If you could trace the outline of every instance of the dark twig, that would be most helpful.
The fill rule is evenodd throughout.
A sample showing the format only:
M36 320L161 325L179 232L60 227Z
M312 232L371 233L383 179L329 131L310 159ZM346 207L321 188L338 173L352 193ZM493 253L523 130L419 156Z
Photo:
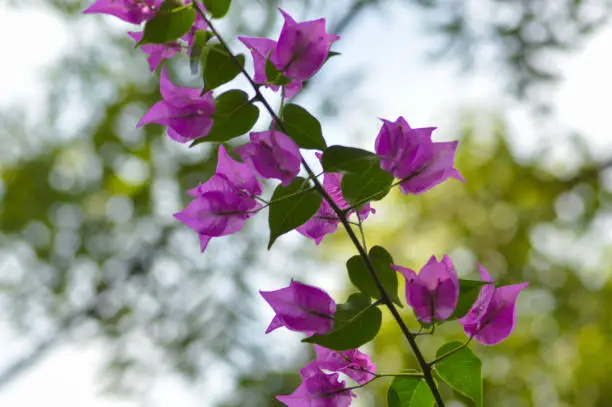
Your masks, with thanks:
M397 310L383 286L372 264L368 255L351 226L344 211L338 207L336 203L323 187L316 175L305 160L302 157L302 164L314 184L314 188L318 191L327 202L338 217L365 264L375 283L381 295L381 300L387 307L396 321L409 344L422 370L423 375L426 382L430 388L438 407L444 407L444 403L433 378L431 366L426 361L416 342L415 337L410 331ZM282 122L272 107L262 94L259 87L244 67L235 56L225 41L213 25L211 21L195 2L194 3L196 10L206 22L212 33L216 36L220 43L226 50L242 73L246 78L255 92L258 99L263 105L282 132L287 133Z

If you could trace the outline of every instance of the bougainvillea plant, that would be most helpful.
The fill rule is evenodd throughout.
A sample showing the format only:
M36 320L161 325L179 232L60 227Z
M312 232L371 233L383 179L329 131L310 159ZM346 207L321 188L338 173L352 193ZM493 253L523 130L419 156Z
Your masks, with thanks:
M204 253L211 239L239 232L248 220L267 207L270 234L268 249L281 236L295 230L319 245L324 237L340 228L346 232L358 253L346 262L349 279L358 290L339 304L325 290L293 280L285 287L260 293L275 313L265 333L283 328L304 334L304 346L314 346L316 358L300 370L302 382L292 394L276 396L279 401L290 407L346 407L358 396L353 391L383 377L392 377L387 398L389 407L445 406L437 385L441 380L479 407L483 405L481 362L468 347L472 340L491 346L504 340L514 331L516 298L528 283L498 287L484 268L479 266L481 280L459 280L450 256L432 257L418 272L394 263L391 254L381 246L366 247L362 223L375 213L371 203L382 199L396 186L405 195L421 194L450 178L465 182L453 163L458 142L438 142L431 140L435 127L412 128L402 116L393 121L384 119L371 151L340 145L327 146L319 121L304 108L287 101L301 91L303 83L313 77L335 53L330 49L340 37L326 31L326 19L299 22L282 9L284 23L277 39L238 36L238 40L252 53L253 69L245 68L245 55L234 53L212 22L227 15L231 0L97 0L83 12L108 14L135 25L144 24L144 30L127 33L148 56L149 69L160 73L161 100L148 110L137 126L153 123L167 127L167 136L178 143L223 143L248 134L248 141L237 147L219 145L217 170L210 179L186 192L194 199L174 217L196 233ZM387 307L415 356L419 370L380 374L369 356L357 349L376 338L382 321L381 307ZM178 86L170 80L164 62L184 52L200 66L204 87L197 89ZM436 325L456 322L462 325L467 341L445 343L429 361L418 346L417 337L433 334ZM405 304L412 308L421 326L419 332L409 329L397 309ZM234 88L219 94L217 88L231 81L241 74L250 84L249 92ZM260 91L263 86L281 94L281 107L276 111ZM272 118L267 131L251 132L262 110ZM262 179L279 181L271 197L263 198ZM322 171L314 168L303 157L304 150L314 150ZM398 274L405 279L405 296L398 295Z

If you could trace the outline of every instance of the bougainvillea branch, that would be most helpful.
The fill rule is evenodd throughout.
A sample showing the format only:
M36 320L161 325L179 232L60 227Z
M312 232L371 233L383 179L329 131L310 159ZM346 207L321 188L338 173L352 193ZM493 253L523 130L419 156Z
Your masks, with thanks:
M261 103L272 119L267 131L250 132L248 143L235 147L219 146L217 170L211 178L186 192L194 199L174 217L197 233L203 253L212 239L237 233L249 219L267 207L270 233L268 248L281 236L294 230L318 244L341 224L358 253L346 262L349 279L358 290L340 305L325 290L293 280L285 288L259 292L275 314L265 333L281 328L307 335L302 341L314 345L317 357L300 370L302 382L292 394L276 396L278 400L290 407L328 406L345 407L351 404L357 390L380 378L393 377L388 392L388 407L444 405L435 377L472 400L477 407L483 407L481 363L468 347L472 339L489 346L508 338L515 326L515 300L528 283L496 287L488 272L480 266L480 280L460 280L448 255L439 260L433 255L419 273L395 263L390 253L380 245L368 248L362 222L377 211L371 206L397 186L403 195L419 195L451 178L466 182L453 165L458 142L433 142L434 127L411 128L403 117L384 121L375 142L375 152L344 146L327 146L319 121L301 106L289 102L335 53L330 49L339 36L327 33L325 19L298 22L288 13L280 9L284 23L278 38L237 37L252 54L254 75L245 68L245 55L233 53L212 22L228 13L231 0L98 0L85 12L109 14L136 25L145 22L143 31L128 33L148 56L150 71L161 69L160 86L162 98L143 116L138 126L153 123L167 127L167 136L179 143L225 142L249 133L259 118L259 109L254 103ZM375 339L382 324L381 304L387 307L413 352L421 370L380 374L369 356L357 349ZM469 339L465 343L453 342L445 343L428 363L415 338L434 334L436 325L458 320ZM202 66L203 89L177 87L169 78L164 62L185 51L189 55L191 68ZM398 273L406 282L405 299L422 328L412 333L396 308L403 304L398 293ZM252 98L238 88L218 94L216 89L242 73L255 93ZM262 85L282 95L278 113L261 92ZM301 150L315 150L323 170L317 173L303 157ZM280 180L270 199L263 198L263 180ZM358 384L348 387L340 374ZM241 160L230 157L231 149ZM306 177L298 176L303 168Z
M302 157L302 164L304 168L313 182L316 189L328 203L342 224L351 241L357 250L363 260L379 291L383 302L388 308L410 346L422 370L424 378L431 390L435 400L439 407L444 407L444 403L439 392L432 375L431 366L428 364L419 348L414 336L406 325L379 279L375 270L365 249L349 223L344 211L339 208L336 203L323 187L315 174L306 161ZM240 69L251 85L257 96L282 132L286 133L282 122L260 91L259 87L236 58L223 38L203 11L196 3L195 7L197 11L207 23L211 31L229 54L234 62Z

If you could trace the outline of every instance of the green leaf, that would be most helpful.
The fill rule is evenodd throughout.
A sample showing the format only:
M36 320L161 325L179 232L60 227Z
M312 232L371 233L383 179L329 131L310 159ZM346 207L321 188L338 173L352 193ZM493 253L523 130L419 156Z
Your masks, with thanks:
M481 369L482 364L478 357L468 348L466 347L441 360L435 364L435 370L438 376L451 387L458 392L464 395L472 400L476 407L482 407L483 403L483 385ZM461 346L461 342L448 342L439 348L436 355L437 358Z
M245 63L245 56L241 54L235 56L241 66L237 65L233 58L225 49L221 44L214 44L203 49L202 56L202 65L204 85L203 93L216 88L234 79L240 72Z
M200 30L197 30L194 34L194 40L189 57L190 62L190 66L192 74L197 74L203 55L203 51L207 43L214 35L212 32Z
M435 401L431 392L424 380L416 377L403 376L399 376L394 378L388 390L387 397L387 407L431 407Z
M225 16L229 10L231 4L231 0L202 0L207 12L211 14L212 17L217 19Z
M391 256L384 248L375 245L370 251L369 256L381 283L393 302L401 306L402 305L397 293L398 289L398 283L397 274L389 265L394 262ZM373 298L380 299L381 295L379 290L373 278L367 268L361 256L357 255L352 257L347 261L346 265L351 282L363 293Z
M330 333L323 335L316 334L301 341L305 342L318 344L327 348L340 351L353 349L357 348L374 339L380 329L382 321L382 313L377 307L371 306L367 297L361 294L352 294L346 304L338 304L334 322L334 328Z
M302 225L314 215L320 207L322 200L321 194L311 189L306 179L297 176L294 181L289 185L285 187L281 185L277 186L272 197L269 212L269 219L270 237L268 247L269 250L278 237Z
M208 43L208 41L214 37L214 33L213 33L209 31L201 30L197 30L194 34L194 43L203 47Z
M265 70L267 81L270 84L281 86L289 84L292 80L290 79L282 75L282 74L274 65L269 58L266 61Z
M401 307L403 306L398 296L398 282L397 273L389 266L393 263L393 259L391 255L387 250L380 246L373 246L369 252L369 256L379 277L382 285L392 301Z
M192 7L186 6L174 9L169 9L163 6L157 13L154 18L149 21L145 24L142 38L138 45L149 44L161 44L170 42L176 40L190 31L193 24L195 22L196 14Z
M207 136L194 140L190 147L203 142L224 142L244 134L250 130L255 124L259 116L259 109L249 102L248 95L244 92L240 90L230 90L218 96L216 100L215 114L213 115L214 121L211 131Z
M371 305L370 297L361 293L352 293L344 304L337 304L335 317L334 328L337 329L349 322L351 319Z
M359 207L370 201L375 201L383 199L389 192L394 179L393 175L381 169L377 161L369 167L364 173L349 173L344 175L341 182L341 188L343 196L348 203L353 207Z
M461 318L467 314L476 300L480 292L481 287L489 283L484 281L472 280L459 279L460 292L457 305L452 315L449 319L450 320Z
M299 147L306 149L313 149L324 150L327 146L322 134L321 126L318 120L302 107L294 104L286 104L281 113L281 120L287 134L290 137L297 143Z
M360 206L372 200L379 200L386 196L389 191L393 181L393 176L380 168L379 159L377 155L371 152L361 149L336 145L328 148L324 153L322 157L322 166L326 172L338 172L346 174L342 177L341 187L344 198L350 203L352 207Z
M323 168L326 172L357 173L361 173L366 171L374 164L379 165L378 157L373 153L362 149L349 147L338 145L334 145L325 150L321 160Z

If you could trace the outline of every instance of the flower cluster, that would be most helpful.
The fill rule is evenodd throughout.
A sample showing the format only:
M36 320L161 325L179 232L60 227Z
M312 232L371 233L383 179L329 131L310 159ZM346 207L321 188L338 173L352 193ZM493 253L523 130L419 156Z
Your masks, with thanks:
M335 351L315 344L316 359L305 366L300 372L302 383L291 395L277 396L278 400L291 407L307 407L314 400L328 403L320 405L339 406L348 406L355 396L346 386L346 382L338 380L339 373L344 374L359 384L365 384L374 378L376 367L367 355L356 349L345 351ZM336 304L329 294L318 288L292 280L289 286L275 291L266 292L260 291L261 295L275 311L275 315L266 332L267 333L283 326L291 331L302 332L308 335L329 333L333 329L336 310ZM323 370L336 373L326 374Z
M311 78L323 65L328 57L332 43L341 37L328 34L325 29L325 19L297 23L291 16L281 9L280 11L284 19L284 23L278 41L266 38L238 36L238 39L246 45L251 52L254 63L254 79L257 83L265 85L276 91L280 88L276 83L281 78L275 77L269 77L269 63L275 68L272 70L285 77L284 92L285 97L290 98L294 96L301 90L303 82Z
M403 275L406 281L406 301L411 307L420 321L430 324L447 320L452 316L456 308L460 292L458 276L449 257L445 255L440 262L433 256L417 275L413 270L397 265L390 266ZM505 286L496 288L493 280L483 266L479 265L481 280L485 283L481 289L477 299L468 313L458 321L463 325L466 335L485 345L494 345L506 339L514 329L515 321L515 303L519 293L527 287L528 283Z
M411 128L403 116L394 121L384 120L375 141L374 153L342 146L336 149L326 147L317 119L295 104L289 115L285 114L286 101L301 90L304 82L312 78L332 55L331 46L340 37L326 32L326 19L298 22L281 9L284 24L278 38L238 37L251 53L254 74L248 78L256 95L250 97L239 89L218 95L216 89L239 74L249 75L242 59L232 53L213 26L200 0L97 0L84 12L109 14L131 24L146 24L142 32L128 32L147 55L150 71L159 70L161 99L144 114L138 125L157 124L166 127L168 137L177 143L229 142L218 146L216 172L207 180L186 192L194 199L174 217L195 232L203 252L212 238L230 235L241 230L248 219L269 207L270 246L279 235L295 230L318 245L326 235L333 233L342 225L358 250L359 268L347 265L351 280L361 292L352 294L346 304L338 304L322 289L292 280L288 286L274 291L259 292L275 313L265 333L281 328L307 335L306 342L313 343L317 357L301 369L302 384L291 394L277 396L278 400L290 407L348 407L356 396L353 390L381 377L401 375L376 373L376 366L368 355L357 349L375 338L382 322L381 305L389 308L421 365L421 371L412 378L427 384L436 403L444 406L430 368L436 363L463 349L472 339L484 345L495 345L507 338L514 329L516 299L528 283L497 286L487 271L479 265L480 281L460 280L449 256L431 257L419 272L396 264L384 249L367 251L362 222L376 212L370 202L383 198L395 185L405 195L421 194L451 178L465 181L454 165L458 142L434 142L432 136L435 127ZM397 294L398 273L405 278L405 301L423 325L435 325L454 320L459 322L468 338L465 344L429 363L425 362L412 333L394 307L401 302ZM177 86L164 63L183 51L189 54L192 62L201 55L202 70L209 61L206 53L215 52L213 60L224 61L206 71L204 89ZM261 85L276 91L283 88L281 110L276 113L260 92ZM266 131L252 131L259 116L259 101L274 119ZM303 155L304 149L315 149L323 170L318 176ZM231 0L219 0L210 11L211 17L220 18ZM267 180L278 180L272 199L262 198ZM453 382L454 374L440 377L460 393L467 394L461 387L463 382ZM411 394L395 392L392 383L389 394L408 405ZM233 139L248 134L250 140L238 146ZM340 374L356 383L352 388L340 379ZM364 238L359 241L354 226Z
M428 190L449 178L455 178L464 182L463 178L453 166L454 158L458 142L432 142L431 137L434 127L412 129L402 116L394 122L383 120L383 125L376 139L375 147L377 153L380 157L381 168L390 173L396 178L401 180L400 189L404 194L419 194Z
M212 96L212 91L202 95L198 89L187 88L174 85L170 80L165 69L161 71L160 90L163 99L154 105L142 118L138 124L139 127L150 123L168 126L168 136L177 142L184 143L207 135L213 124L212 116L215 111L215 101Z

